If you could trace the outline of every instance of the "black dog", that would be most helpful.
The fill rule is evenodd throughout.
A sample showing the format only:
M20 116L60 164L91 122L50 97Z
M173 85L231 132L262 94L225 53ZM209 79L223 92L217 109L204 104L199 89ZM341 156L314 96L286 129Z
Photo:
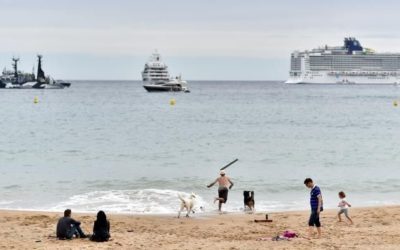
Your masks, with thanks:
M250 210L254 212L255 203L254 196L254 191L245 191L243 192L244 200L244 208L246 211L246 207L250 208Z

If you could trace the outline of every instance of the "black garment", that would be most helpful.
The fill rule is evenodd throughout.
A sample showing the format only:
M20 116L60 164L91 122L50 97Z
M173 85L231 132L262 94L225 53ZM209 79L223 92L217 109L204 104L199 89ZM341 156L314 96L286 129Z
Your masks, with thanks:
M224 203L226 203L228 196L228 190L229 192L228 188L224 187L219 187L218 192L219 198L223 198L224 200L223 204Z
M75 233L76 236L82 237L85 237L85 235L80 228L80 222L75 220L70 217L61 217L58 222L57 225L57 229L56 234L59 239L71 239Z
M312 226L321 227L321 224L319 218L319 213L318 215L317 210L312 210L311 213L309 220L309 226Z
M92 241L102 242L104 241L108 241L110 237L110 224L108 220L105 222L98 222L97 219L94 223L93 232L93 234L91 238Z

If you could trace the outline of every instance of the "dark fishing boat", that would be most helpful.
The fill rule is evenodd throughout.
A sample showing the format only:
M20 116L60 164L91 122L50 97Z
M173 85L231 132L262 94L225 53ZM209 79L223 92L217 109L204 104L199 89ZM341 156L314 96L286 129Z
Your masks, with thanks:
M66 87L70 87L71 83L66 82L62 81L57 81L49 76L46 77L45 73L42 68L42 56L38 54L38 68L36 78L34 73L25 73L18 70L18 64L19 58L13 58L13 65L14 71L3 70L3 74L0 77L0 88L17 89L27 89L31 88L36 89L62 89Z

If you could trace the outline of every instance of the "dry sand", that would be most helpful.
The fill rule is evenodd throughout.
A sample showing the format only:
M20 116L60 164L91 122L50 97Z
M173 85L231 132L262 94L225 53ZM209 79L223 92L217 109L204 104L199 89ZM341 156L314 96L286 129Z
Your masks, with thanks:
M307 236L307 228L308 212L294 212L274 213L268 214L273 223L255 223L253 219L263 219L265 214L260 213L252 214L227 214L207 216L194 215L192 218L178 218L171 216L110 215L112 241L104 243L98 243L92 242L87 239L75 239L68 241L56 240L55 235L55 228L58 217L62 214L38 212L0 211L0 249L180 249L302 249L400 249L400 207L379 207L371 208L350 209L350 213L354 220L355 224L337 223L336 210L328 210L323 212L321 218L323 226L323 238L309 240L301 237L288 241L256 241L261 237L271 238L288 229L294 230L302 236ZM95 214L79 214L73 213L73 218L81 221L83 230L90 234Z

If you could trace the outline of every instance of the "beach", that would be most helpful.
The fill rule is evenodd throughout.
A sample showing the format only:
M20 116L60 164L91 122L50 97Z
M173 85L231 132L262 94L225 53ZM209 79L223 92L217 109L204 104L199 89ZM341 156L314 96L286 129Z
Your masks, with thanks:
M308 211L270 213L269 217L274 222L266 223L255 223L253 219L265 219L265 213L246 214L242 213L233 213L206 215L194 215L189 218L178 218L174 215L132 215L112 214L108 215L111 225L111 241L104 243L98 243L92 242L87 239L57 240L55 236L55 228L57 220L62 213L56 213L21 211L0 211L0 221L2 225L0 232L2 239L0 243L0 249L172 249L306 249L399 249L400 243L400 206L383 206L379 207L357 208L349 210L355 224L351 225L337 222L336 214L337 210L327 210L322 212L321 219L323 226L323 238L307 240L307 229ZM87 233L91 233L95 214L79 214L73 212L72 217L82 222L82 229ZM289 241L273 241L269 239L281 233L286 230L293 230L300 236ZM260 237L267 239L259 241Z

